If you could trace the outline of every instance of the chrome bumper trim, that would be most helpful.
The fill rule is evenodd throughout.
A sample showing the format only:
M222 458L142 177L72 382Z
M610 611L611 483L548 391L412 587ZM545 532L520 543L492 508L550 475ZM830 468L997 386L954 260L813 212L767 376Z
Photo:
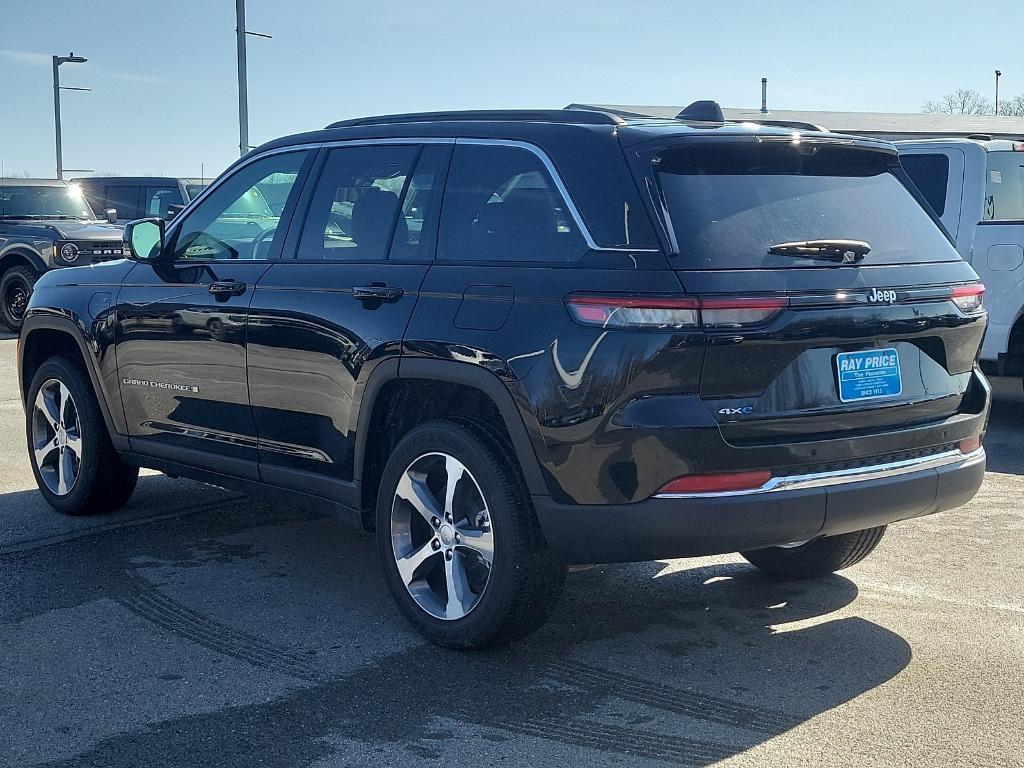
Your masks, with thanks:
M665 499L707 498L744 496L810 488L815 488L882 479L925 470L958 465L966 466L985 459L985 451L982 447L966 455L957 449L930 456L856 468L800 475L773 477L759 488L735 491L657 494L654 498Z

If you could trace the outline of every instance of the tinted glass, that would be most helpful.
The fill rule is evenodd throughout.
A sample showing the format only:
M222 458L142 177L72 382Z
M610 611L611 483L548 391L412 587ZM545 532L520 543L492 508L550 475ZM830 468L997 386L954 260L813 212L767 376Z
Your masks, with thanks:
M1001 151L987 153L988 161L984 220L1024 220L1024 152Z
M143 206L143 217L166 217L169 206L183 204L181 194L177 187L163 187L146 187L144 191Z
M803 256L768 253L770 245L817 239L865 240L871 248L862 264L888 264L958 260L959 256L929 215L889 168L890 157L880 152L843 147L814 146L796 147L790 144L719 142L712 144L695 142L666 151L655 163L662 195L679 248L678 268L707 269L821 267L824 261Z
M138 209L138 202L139 186L108 185L104 201L104 209L111 208L116 209L118 218L131 220L141 218Z
M308 260L353 261L382 260L388 255L393 231L398 242L405 243L410 239L405 220L400 214L409 176L419 153L419 147L382 145L341 148L331 151L324 166L310 205L299 246L299 258Z
M402 199L402 212L396 228L388 258L394 260L429 260L432 256L433 231L436 227L436 213L440 204L443 176L448 164L449 150L448 146L428 145L423 147Z
M94 214L80 188L76 185L60 186L30 186L26 185L6 186L0 180L0 218L40 218L95 219Z
M437 256L445 260L523 261L569 262L577 258L587 249L566 205L541 160L530 151L519 147L476 145L456 145L445 191Z
M190 183L186 185L186 192L188 196L189 200L191 200L198 196L207 185L205 184L198 184Z
M949 172L949 161L947 156L943 154L907 154L900 157L901 164L914 183L937 215L941 217L944 213Z
M270 255L274 245L283 234L278 232L279 215L272 210L257 188L263 183L288 184L291 194L296 194L295 183L307 153L300 151L267 157L249 164L237 172L209 194L183 221L177 232L172 258L179 260L263 259Z

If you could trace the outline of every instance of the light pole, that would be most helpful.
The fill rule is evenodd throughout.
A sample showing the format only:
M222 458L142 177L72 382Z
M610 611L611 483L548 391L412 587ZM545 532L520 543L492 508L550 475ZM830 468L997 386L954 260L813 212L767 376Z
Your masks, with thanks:
M56 160L56 175L58 179L63 179L61 128L60 101L60 90L88 91L88 88L74 87L61 87L59 80L59 66L65 63L85 63L87 58L79 56L75 56L72 51L68 56L52 56L53 85L54 95L55 125Z
M245 155L250 148L248 141L248 113L247 90L246 46L246 34L264 38L271 39L272 35L248 31L245 27L245 0L236 0L236 37L238 81L238 98L240 147L240 155Z
M1002 74L1000 70L996 69L995 72L995 91L994 114L997 115L999 114L999 79Z

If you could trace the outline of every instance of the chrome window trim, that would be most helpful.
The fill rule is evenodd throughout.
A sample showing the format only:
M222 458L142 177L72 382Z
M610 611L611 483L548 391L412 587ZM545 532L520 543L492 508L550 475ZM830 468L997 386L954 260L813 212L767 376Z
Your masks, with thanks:
M230 166L209 184L195 197L188 201L182 209L167 225L166 229L176 228L180 226L179 222L187 218L194 207L238 172L255 162L271 156L298 151L320 149L322 142L291 145L272 149L249 156L243 158L235 164Z
M193 208L228 179L252 163L270 156L296 151L338 148L350 146L422 144L502 146L524 149L537 157L546 169L589 249L600 252L639 253L661 253L660 248L621 246L602 246L595 241L562 179L548 155L537 145L521 140L460 137L410 137L336 139L320 142L289 145L258 152L246 157L230 168L231 174L223 174L204 188L201 193L187 203L171 224L172 227L188 216Z
M985 459L985 449L982 447L966 455L957 449L930 456L849 469L772 478L759 488L736 491L655 494L655 498L666 499L709 498L747 496L810 488L816 488L888 478L925 470L956 465L966 466Z
M506 139L468 138L459 137L455 141L456 145L500 146L518 148L531 152L542 162L590 250L602 252L651 253L659 253L660 249L654 248L619 246L602 246L597 244L586 225L575 203L553 163L546 153L538 146L526 141Z

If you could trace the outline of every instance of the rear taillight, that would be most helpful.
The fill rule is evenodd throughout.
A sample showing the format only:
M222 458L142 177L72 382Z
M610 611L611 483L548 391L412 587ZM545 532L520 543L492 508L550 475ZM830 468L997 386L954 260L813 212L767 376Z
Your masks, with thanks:
M680 298L671 297L601 296L573 294L565 300L570 312L577 322L609 328L660 328L669 329L705 327L719 328L737 327L764 323L788 305L788 299L780 297Z
M760 489L771 479L772 475L769 469L751 471L707 474L697 474L681 476L673 480L664 486L658 491L658 495L675 494L730 492Z
M981 310L983 303L983 296L985 292L984 284L978 283L968 285L957 286L952 289L951 297L953 301L960 310L966 313L976 312Z

